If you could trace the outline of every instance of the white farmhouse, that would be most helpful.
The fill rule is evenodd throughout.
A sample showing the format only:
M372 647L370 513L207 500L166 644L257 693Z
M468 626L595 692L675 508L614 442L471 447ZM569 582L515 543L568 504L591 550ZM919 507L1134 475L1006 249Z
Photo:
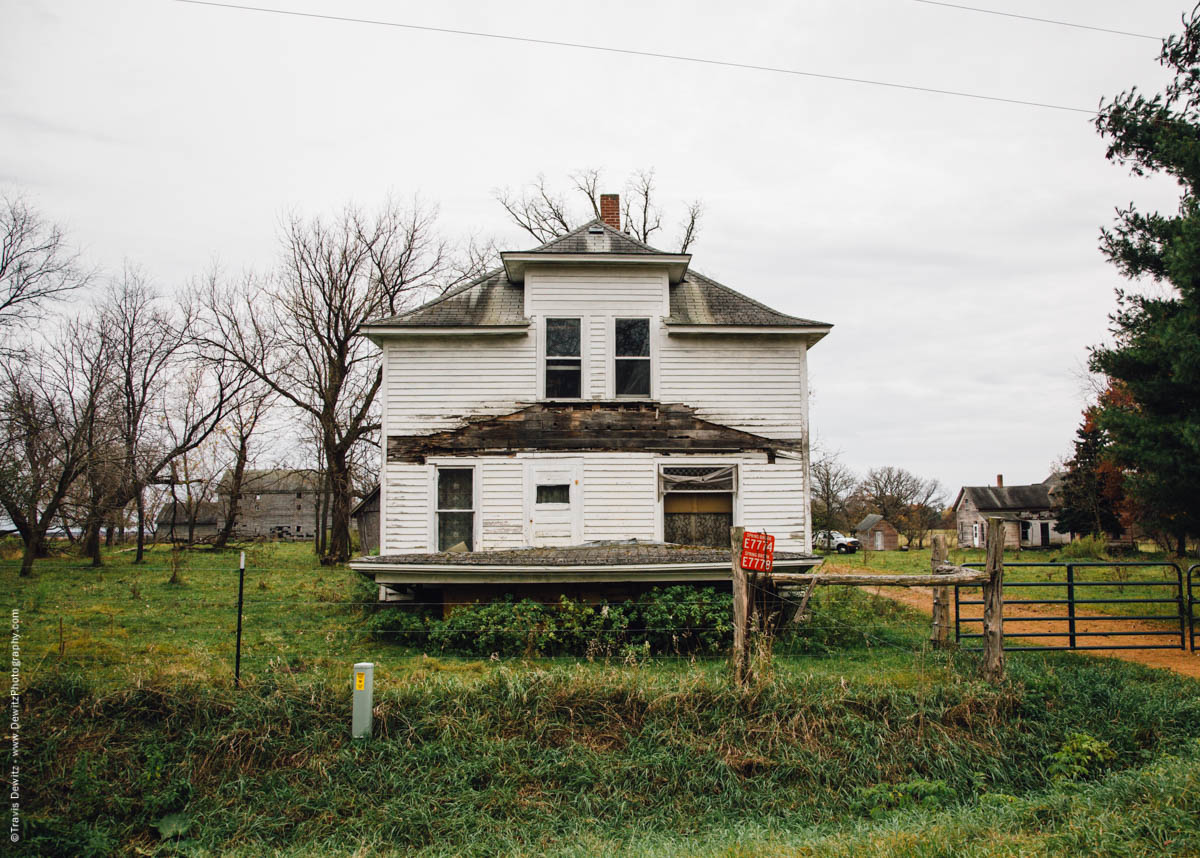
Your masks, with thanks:
M450 602L513 590L612 594L658 583L729 580L729 527L736 524L775 535L778 567L816 565L811 549L808 478L807 352L832 326L779 313L691 269L691 255L659 251L620 231L617 195L603 195L601 217L532 251L501 253L503 267L408 313L366 325L363 332L381 347L383 365L379 556L357 560L351 566L374 576L385 596L431 587Z

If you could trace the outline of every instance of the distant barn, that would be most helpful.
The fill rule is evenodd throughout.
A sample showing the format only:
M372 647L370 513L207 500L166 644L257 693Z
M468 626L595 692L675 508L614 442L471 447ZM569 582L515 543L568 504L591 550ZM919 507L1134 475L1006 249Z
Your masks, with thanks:
M313 538L319 527L320 506L319 501L323 495L321 474L317 471L305 469L272 469L268 470L250 470L245 473L237 506L237 518L233 534L235 538L299 540ZM223 508L227 509L230 499L231 473L226 473L219 488Z
M899 533L896 528L879 514L869 514L855 527L855 535L865 550L899 550Z

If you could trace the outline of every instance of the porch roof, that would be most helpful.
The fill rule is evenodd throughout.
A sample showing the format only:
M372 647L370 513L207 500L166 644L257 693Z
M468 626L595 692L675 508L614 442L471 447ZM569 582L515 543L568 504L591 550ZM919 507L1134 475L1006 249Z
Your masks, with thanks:
M726 549L631 541L616 543L589 543L575 546L468 552L414 553L355 558L349 565L355 570L372 576L379 583L520 583L656 581L673 582L731 580L731 551ZM823 561L818 556L794 552L775 552L776 568L801 569L818 565Z

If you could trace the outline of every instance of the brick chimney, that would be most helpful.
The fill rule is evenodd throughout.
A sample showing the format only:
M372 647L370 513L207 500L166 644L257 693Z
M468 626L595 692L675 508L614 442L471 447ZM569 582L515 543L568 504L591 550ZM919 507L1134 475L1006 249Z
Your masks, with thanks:
M601 194L600 199L600 208L602 220L613 229L620 230L620 206L618 194Z
M998 474L996 478L996 483L997 487L1003 487L1004 483L1003 482L1003 474Z

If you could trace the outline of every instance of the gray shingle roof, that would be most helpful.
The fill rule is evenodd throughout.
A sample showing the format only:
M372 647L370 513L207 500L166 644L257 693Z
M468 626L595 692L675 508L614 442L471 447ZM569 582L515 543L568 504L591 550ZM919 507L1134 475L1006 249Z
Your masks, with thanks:
M829 326L824 323L783 314L745 296L728 287L690 269L682 283L670 287L670 315L665 323L681 325L793 326Z
M1051 508L1049 486L1043 483L1032 485L999 487L995 486L963 487L962 491L972 502L979 511L1045 510Z
M662 254L671 255L670 252L657 249L627 234L616 230L601 219L597 218L528 252L533 253L608 253L631 254Z
M496 269L471 282L455 288L422 306L406 313L374 321L369 325L421 327L511 326L529 325L529 320L524 316L523 288L510 282L502 269Z
M860 533L869 530L883 520L883 516L879 514L869 514L855 527L855 533Z
M458 287L412 311L371 322L369 326L422 327L527 326L530 320L524 314L523 287L509 281L503 269L496 269L471 282ZM829 324L784 314L764 305L706 276L689 270L683 282L670 286L670 316L665 321L670 325L751 326L758 327L825 327ZM551 254L597 253L673 255L652 247L596 219L527 253Z

